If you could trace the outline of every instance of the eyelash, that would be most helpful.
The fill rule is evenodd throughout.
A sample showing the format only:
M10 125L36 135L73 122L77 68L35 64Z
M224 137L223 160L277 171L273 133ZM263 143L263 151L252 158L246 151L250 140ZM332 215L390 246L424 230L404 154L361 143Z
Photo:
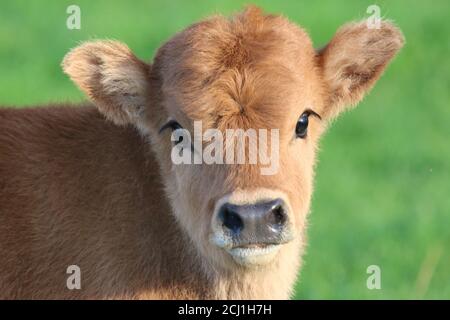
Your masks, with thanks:
M308 116L312 116L311 115L316 117L321 120L322 120L322 117L317 113L311 109L307 109L303 112L302 116L303 114L307 114Z
M159 133L161 133L165 130L170 128L173 132L174 131L178 129L183 129L183 128L178 122L174 120L170 120L160 128Z

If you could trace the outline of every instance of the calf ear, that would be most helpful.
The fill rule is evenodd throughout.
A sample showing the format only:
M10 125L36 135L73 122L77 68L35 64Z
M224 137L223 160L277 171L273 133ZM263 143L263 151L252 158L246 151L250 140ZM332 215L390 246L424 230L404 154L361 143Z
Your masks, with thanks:
M144 111L148 93L148 75L150 66L137 58L126 45L112 41L95 41L85 43L71 50L64 58L62 65L64 71L96 105L107 118L120 125L134 123L141 118Z
M379 78L389 62L393 58L403 45L404 39L401 31L390 22L382 21L379 28L368 28L366 21L357 23L350 23L340 28L327 46L318 52L319 63L328 92L327 104L323 113L326 118L333 118L348 107L359 102L372 87Z

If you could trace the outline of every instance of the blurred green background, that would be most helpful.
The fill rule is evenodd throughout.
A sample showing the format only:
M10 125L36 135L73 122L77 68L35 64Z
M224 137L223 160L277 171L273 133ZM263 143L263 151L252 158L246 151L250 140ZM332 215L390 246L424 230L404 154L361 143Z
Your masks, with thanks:
M342 116L327 133L322 142L308 236L309 243L295 297L299 299L413 299L450 298L450 94L450 41L450 4L449 0L417 1L289 1L252 1L272 13L281 13L305 27L318 47L325 44L339 26L348 21L368 17L366 10L369 5L378 4L383 17L394 20L404 32L407 43L370 95L353 111ZM46 1L2 0L0 6L0 104L21 106L41 103L84 100L83 96L62 72L59 65L65 53L82 41L95 38L118 39L128 44L140 58L149 60L161 43L186 26L213 13L229 14L243 8L244 1L123 1ZM81 30L66 29L67 7L75 3L81 7ZM381 269L381 290L368 290L366 285L368 265L378 265Z

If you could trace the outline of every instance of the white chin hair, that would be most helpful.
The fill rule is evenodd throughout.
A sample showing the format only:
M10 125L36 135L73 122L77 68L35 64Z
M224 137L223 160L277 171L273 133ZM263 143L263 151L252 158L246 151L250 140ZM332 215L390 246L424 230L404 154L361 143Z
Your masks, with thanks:
M228 252L238 264L245 266L258 266L265 265L272 261L275 257L279 250L281 246L279 245L270 245L263 247L248 247L250 248L240 247L227 250Z

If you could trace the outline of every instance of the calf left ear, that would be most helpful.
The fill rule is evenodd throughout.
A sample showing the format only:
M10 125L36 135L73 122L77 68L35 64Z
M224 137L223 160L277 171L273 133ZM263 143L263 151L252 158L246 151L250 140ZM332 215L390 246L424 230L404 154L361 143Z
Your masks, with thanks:
M96 105L107 118L120 125L134 123L142 117L148 97L148 77L150 66L137 58L126 45L113 41L96 41L85 43L71 50L64 58L62 65L64 71Z
M400 30L390 22L382 21L379 28L369 28L364 20L364 22L346 24L339 29L327 46L318 52L318 59L328 93L327 103L323 113L326 118L334 118L348 106L354 105L360 101L363 97L373 86L391 60L404 44L404 38Z

